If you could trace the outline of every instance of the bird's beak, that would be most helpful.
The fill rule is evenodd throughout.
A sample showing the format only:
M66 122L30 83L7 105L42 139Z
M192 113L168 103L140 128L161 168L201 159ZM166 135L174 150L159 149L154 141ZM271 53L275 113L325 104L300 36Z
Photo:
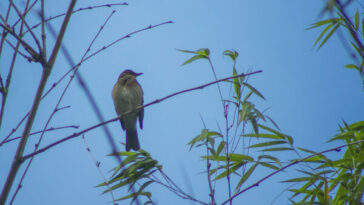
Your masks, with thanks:
M144 73L136 73L136 76L142 75Z

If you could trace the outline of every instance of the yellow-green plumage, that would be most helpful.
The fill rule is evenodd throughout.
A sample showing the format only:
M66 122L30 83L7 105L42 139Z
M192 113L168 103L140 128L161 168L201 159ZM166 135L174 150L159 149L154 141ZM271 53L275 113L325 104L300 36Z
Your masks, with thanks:
M130 70L125 70L119 77L117 82L114 86L112 92L112 96L114 103L115 109L117 114L120 115L135 109L137 107L143 105L143 92L141 87L135 78L142 73L136 73ZM140 109L127 114L120 119L121 125L123 130L126 130L126 150L129 151L130 149L139 150L140 148L137 132L136 125L137 120L139 117L139 123L141 130L143 126L144 109Z

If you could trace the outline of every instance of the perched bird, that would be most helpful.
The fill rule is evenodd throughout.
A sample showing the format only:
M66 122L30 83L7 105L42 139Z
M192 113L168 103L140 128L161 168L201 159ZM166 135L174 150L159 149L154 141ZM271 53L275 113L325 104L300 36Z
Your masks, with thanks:
M112 96L116 112L119 116L134 109L139 106L143 105L143 92L141 87L139 83L137 82L136 77L143 73L136 73L131 70L124 70L120 75L116 83L113 88L112 92ZM142 130L143 126L144 108L142 108L126 115L120 118L120 122L123 130L126 130L126 151L129 151L130 149L139 150L140 148L137 132L136 125L138 117L139 119L139 125Z

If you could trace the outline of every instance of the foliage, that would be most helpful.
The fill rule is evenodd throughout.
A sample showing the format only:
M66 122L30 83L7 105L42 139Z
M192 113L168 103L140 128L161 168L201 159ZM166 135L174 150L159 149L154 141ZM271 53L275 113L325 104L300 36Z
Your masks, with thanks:
M145 196L148 200L143 204L151 204L151 193L143 190L147 187L154 181L150 179L150 175L163 168L161 167L156 160L152 159L149 153L143 150L138 151L140 152L121 152L116 155L118 155L125 158L119 166L115 168L112 176L110 180L97 186L101 186L112 185L111 187L104 191L104 193L123 187L128 187L129 192L136 183L141 184L137 191L115 200L115 201L119 201L128 199L132 199L131 203L135 201L138 196Z
M364 140L364 121L359 122L348 125L344 122L344 127L340 127L340 133L333 137L330 141L341 141L349 145L342 158L333 160L321 154L315 156L304 161L312 168L312 171L299 170L304 176L291 179L284 181L294 183L299 182L304 184L299 188L289 189L293 193L291 200L298 196L302 196L301 200L294 203L301 204L355 204L360 204L363 195L364 185L364 179L363 175L364 169L364 143L355 143ZM310 154L316 153L313 151L301 148L299 149Z
M363 19L364 12L360 12L357 10L351 19L345 12L345 8L349 5L344 6L339 1L334 1L330 7L329 4L327 8L329 13L335 13L334 17L317 22L311 25L308 29L313 29L317 28L324 27L314 43L315 47L317 44L319 50L336 32L345 46L347 41L343 39L344 37L340 30L340 27L348 35L350 39L349 41L352 49L348 50L349 54L353 59L353 63L345 65L345 68L350 69L356 70L359 74L363 82L364 87L364 48L363 44L364 38L364 17ZM354 52L351 51L354 50Z
M143 191L148 185L155 182L167 188L183 199L188 199L203 204L217 204L215 197L215 183L220 180L226 180L228 196L221 204L233 203L234 198L276 174L282 172L287 168L300 163L304 165L297 169L300 176L282 181L286 183L294 183L294 187L289 189L292 194L290 201L294 204L361 204L364 191L364 179L363 175L364 163L364 121L357 122L349 125L344 121L339 133L328 142L339 141L345 143L342 146L320 152L313 151L306 148L296 148L292 136L283 133L272 119L256 106L257 100L266 100L262 93L248 82L250 77L239 73L236 66L239 53L234 50L224 50L223 55L228 57L233 61L232 72L233 79L217 85L222 104L224 127L217 130L213 128L204 127L199 134L188 142L189 149L206 149L206 155L199 156L206 164L207 181L209 185L209 192L210 201L207 203L193 198L181 190L173 183L166 185L148 177L158 172L166 176L162 171L162 167L144 151L137 153L123 153L122 155L127 157L120 167L115 168L115 173L109 183L118 183L111 188L116 189L122 186L133 186L138 182L141 191L126 196L120 199L135 198L137 195L151 197L151 193ZM327 43L330 38L342 28L347 31L346 36L350 38L351 45L355 53L351 53L354 62L345 66L345 68L357 70L364 83L364 50L362 42L364 37L364 24L363 13L356 11L352 19L348 17L339 1L330 1L325 10L336 9L336 17L313 23L309 29L324 27L314 43L319 49ZM208 62L216 81L217 79L215 69L210 56L210 49L202 48L194 51L188 50L178 50L183 53L192 54L181 66L186 66L198 60L204 60ZM268 175L249 186L245 185L254 178L259 177L257 168L263 168L273 171ZM338 152L342 149L346 149L342 157L335 159L324 154L333 151ZM285 155L290 157L289 162L283 162L283 157L276 155L288 152L294 153L298 156ZM140 160L147 160L151 162L152 167L142 168ZM140 174L131 174L130 170L145 170ZM302 158L300 151L309 155ZM226 93L224 87L234 91Z
M336 141L340 141L349 145L342 157L337 159L331 159L328 157L310 150L302 148L300 150L310 154L314 154L315 156L306 160L306 164L311 168L311 171L299 170L303 176L283 181L293 183L304 183L298 188L289 189L292 192L291 201L296 204L361 204L363 199L364 191L364 142L364 121L355 122L349 125L343 120L343 126L339 126L340 132L329 140L329 142ZM327 10L337 15L333 18L324 20L314 23L309 29L321 27L325 27L316 40L314 46L321 42L317 49L319 49L336 33L342 37L338 29L341 28L345 31L353 49L357 53L351 53L351 50L347 51L350 53L354 63L345 65L345 68L357 70L364 84L364 49L363 45L364 35L364 23L363 12L356 11L351 19L345 12L346 7L342 5L340 1L333 1L330 7L328 4ZM298 196L302 196L298 201L294 201ZM347 42L341 38L344 44Z

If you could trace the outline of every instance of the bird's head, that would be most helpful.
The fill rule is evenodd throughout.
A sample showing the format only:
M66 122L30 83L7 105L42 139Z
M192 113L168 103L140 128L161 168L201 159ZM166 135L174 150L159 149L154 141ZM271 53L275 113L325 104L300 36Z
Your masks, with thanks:
M136 78L138 76L144 74L142 73L135 73L134 71L127 69L128 70L124 70L120 75L119 78L129 77L133 77Z

